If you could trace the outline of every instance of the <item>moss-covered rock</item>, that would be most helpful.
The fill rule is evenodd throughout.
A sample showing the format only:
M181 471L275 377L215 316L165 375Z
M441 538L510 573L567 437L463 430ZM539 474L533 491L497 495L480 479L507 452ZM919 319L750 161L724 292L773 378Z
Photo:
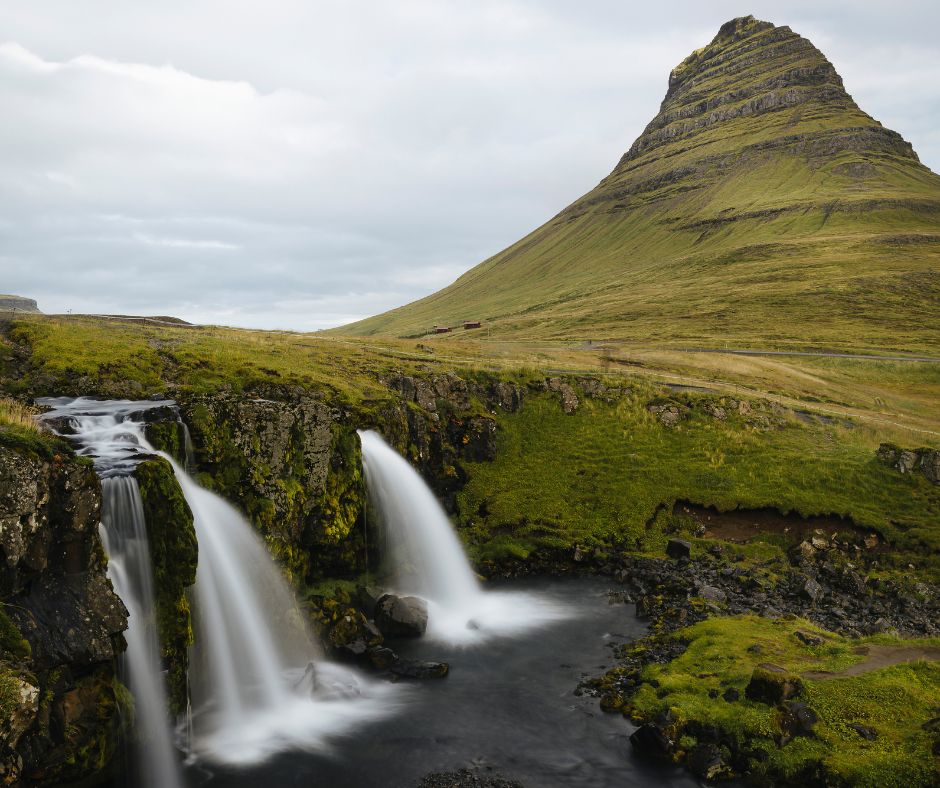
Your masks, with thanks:
M195 582L198 556L198 545L193 523L193 515L184 497L169 463L161 458L153 458L138 465L135 474L140 490L147 526L153 569L157 625L163 657L168 669L167 686L170 711L177 714L186 708L186 678L188 666L188 648L193 642L192 620L186 589Z
M145 430L146 437L153 447L170 455L183 466L186 462L186 456L185 425L179 421L154 421L147 424Z

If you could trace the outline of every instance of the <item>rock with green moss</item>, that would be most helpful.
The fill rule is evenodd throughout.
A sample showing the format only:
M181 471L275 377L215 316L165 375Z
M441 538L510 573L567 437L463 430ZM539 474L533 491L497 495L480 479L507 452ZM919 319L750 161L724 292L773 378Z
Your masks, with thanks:
M803 684L800 678L780 666L769 663L762 663L755 667L749 682L745 690L745 694L748 699L771 705L775 705L801 694L803 690Z
M278 400L220 392L192 398L182 403L184 417L192 432L201 481L243 510L266 540L270 551L283 565L295 583L308 577L309 549L321 540L307 533L308 527L321 525L321 531L330 540L332 523L315 523L317 502L324 501L331 517L336 511L342 516L341 489L329 490L336 425L340 414L317 398L287 392ZM343 516L335 527L342 533L347 518Z
M186 589L195 582L198 557L198 545L193 523L193 515L183 495L170 464L162 458L153 458L138 465L134 473L140 490L149 539L153 571L157 627L164 661L168 668L167 685L170 710L174 714L185 710L187 693L188 648L193 642L192 620Z
M127 613L106 575L106 561L99 538L100 484L89 462L77 460L66 446L61 452L44 453L0 444L0 546L5 560L0 563L0 753L3 783L22 780L30 784L56 784L98 778L121 746L126 715L126 690L117 683L114 671L115 659L124 646L121 634L127 625Z

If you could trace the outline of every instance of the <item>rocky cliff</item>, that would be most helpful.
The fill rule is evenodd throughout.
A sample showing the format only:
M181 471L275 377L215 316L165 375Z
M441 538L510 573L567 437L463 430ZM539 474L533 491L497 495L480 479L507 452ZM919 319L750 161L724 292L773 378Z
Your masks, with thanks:
M0 313L16 312L17 313L40 313L36 300L16 295L0 295Z
M120 741L123 722L130 712L129 696L114 674L115 657L125 648L121 632L127 627L126 610L105 575L106 562L98 536L100 516L100 485L91 465L60 452L41 453L10 448L0 443L0 589L3 605L0 615L0 701L4 722L0 734L0 767L4 784L22 777L34 784L55 784L82 779L100 772L110 761Z

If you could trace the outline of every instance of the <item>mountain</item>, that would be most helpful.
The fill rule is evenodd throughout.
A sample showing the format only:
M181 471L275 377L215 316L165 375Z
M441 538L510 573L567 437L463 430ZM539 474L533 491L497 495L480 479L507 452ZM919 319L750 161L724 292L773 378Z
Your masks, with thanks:
M672 71L660 111L611 172L597 186L526 237L472 269L443 290L405 306L339 329L344 334L418 336L434 324L459 325L462 320L484 320L492 337L526 340L620 339L661 344L710 346L819 347L923 351L940 345L940 178L921 163L910 144L861 110L846 91L836 69L812 43L789 29L747 16L725 23L710 44L690 55Z
M39 314L40 312L36 300L16 295L0 294L0 312L13 312Z

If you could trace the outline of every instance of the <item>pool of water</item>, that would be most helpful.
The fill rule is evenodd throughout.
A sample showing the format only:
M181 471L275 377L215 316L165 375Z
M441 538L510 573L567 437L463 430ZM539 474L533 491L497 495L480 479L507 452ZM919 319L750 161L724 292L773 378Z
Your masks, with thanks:
M239 770L193 767L186 772L188 785L216 788L245 788L293 786L308 788L414 788L427 773L476 766L487 767L530 788L656 786L691 788L699 783L678 768L652 766L634 758L628 738L633 728L620 714L604 714L596 699L573 694L582 677L598 675L614 664L611 645L642 637L646 627L635 618L632 605L608 602L609 581L600 579L565 579L513 582L499 587L504 590L527 591L568 607L569 616L513 637L501 636L471 646L455 647L423 640L390 643L404 657L448 661L452 670L446 679L404 682L400 712L333 742L328 753L284 753L262 764Z

